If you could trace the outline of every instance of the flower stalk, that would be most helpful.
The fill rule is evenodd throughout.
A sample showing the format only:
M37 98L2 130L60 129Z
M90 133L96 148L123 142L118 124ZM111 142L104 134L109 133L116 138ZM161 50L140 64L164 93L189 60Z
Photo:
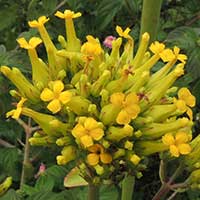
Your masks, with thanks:
M122 184L122 193L121 200L132 200L133 193L134 193L135 177L131 175L128 175L123 179Z
M88 188L88 200L99 200L99 186L95 185L91 183L89 183Z
M150 42L151 42L155 41L157 34L158 27L159 25L160 13L162 2L162 0L143 0L142 14L141 23L140 34L140 38L141 38L143 33L148 32L150 35Z

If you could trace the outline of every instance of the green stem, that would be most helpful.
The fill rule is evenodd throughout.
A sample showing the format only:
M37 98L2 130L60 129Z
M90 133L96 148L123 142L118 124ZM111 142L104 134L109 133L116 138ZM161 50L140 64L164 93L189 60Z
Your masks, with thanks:
M88 200L99 200L99 187L98 186L91 183L90 183L88 187L89 191L88 192Z
M135 181L135 177L130 175L127 175L124 179L122 183L122 193L121 200L132 200L132 198L134 190Z
M146 32L148 32L150 35L150 42L155 41L157 34L159 24L160 14L161 7L162 3L162 0L143 0L142 16L141 20L140 37L141 39L141 35Z
M27 168L30 164L30 157L29 159L30 151L30 147L29 138L30 138L32 133L31 126L31 121L29 117L28 124L24 123L21 119L18 119L18 123L24 128L26 136L25 147L24 152L24 156L22 168L20 183L20 187L21 189L26 180L27 176L26 172L27 170Z
M168 182L163 183L161 187L157 193L155 195L152 200L161 200L171 189L171 185L173 182L182 171L183 170L183 166L181 164L170 178Z

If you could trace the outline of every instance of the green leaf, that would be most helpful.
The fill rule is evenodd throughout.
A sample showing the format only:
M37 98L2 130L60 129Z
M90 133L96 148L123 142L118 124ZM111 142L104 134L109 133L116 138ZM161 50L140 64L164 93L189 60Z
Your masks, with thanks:
M55 183L54 179L50 176L46 175L41 175L37 181L35 185L35 189L37 189L39 191L52 191L53 187L54 187Z
M0 12L0 31L5 30L3 29L10 27L14 22L15 24L16 14L17 16L17 11L18 7L17 4L11 4L10 6L5 9L1 9Z
M105 29L111 22L117 13L118 13L122 6L124 2L124 1L119 0L111 1L106 0L102 0L99 4L97 8L97 19L96 23L98 24L98 29L101 30Z
M19 152L17 148L0 148L0 163L1 173L5 173L6 176L12 176L13 180L18 180L20 175L20 169L18 167L20 156Z
M117 200L119 199L119 195L118 191L116 187L112 185L104 185L106 186L102 186L100 189L100 191L101 197L100 195L100 200L108 200L112 199L113 200Z
M64 180L64 186L66 187L70 187L85 186L89 184L80 176L80 170L76 167L72 169L67 175Z
M22 192L22 193L30 196L33 195L38 192L36 188L28 185L27 184L23 184L22 189L21 187L20 192Z
M198 36L194 30L190 27L182 26L184 27L181 27L177 28L169 33L167 38L166 41L173 44L173 45L177 45L179 47L183 49L187 49L192 51L196 46L196 42L198 38Z
M187 71L191 73L193 78L193 81L200 78L200 47L196 47L198 48L193 49L191 54L190 55L187 66L185 67L187 67Z
M42 0L42 4L45 9L47 13L50 13L54 11L56 7L57 1L58 0L50 0L52 1L46 0Z
M35 194L28 197L27 200L47 200L52 199L50 200L55 199L56 199L55 196L56 196L55 193L51 192L46 192L42 191L40 192Z
M195 104L200 105L200 80L198 80L195 84L192 90L192 93L196 98L197 103Z
M2 200L22 200L18 195L15 190L11 189L9 190L5 193L6 194L1 197L0 198Z

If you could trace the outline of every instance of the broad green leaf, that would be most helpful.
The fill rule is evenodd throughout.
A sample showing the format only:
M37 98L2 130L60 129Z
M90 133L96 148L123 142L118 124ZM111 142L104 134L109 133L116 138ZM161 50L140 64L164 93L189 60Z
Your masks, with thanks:
M55 184L55 182L53 178L54 177L49 176L44 174L45 175L41 175L37 181L35 185L35 188L39 191L52 191L53 188Z
M18 180L20 175L20 169L18 165L19 163L20 156L19 152L17 148L0 148L0 163L1 173L5 173L6 176L12 176L13 178L13 180Z
M195 84L193 88L192 89L192 93L196 98L196 102L197 100L196 104L199 105L200 105L200 80L198 80Z
M2 200L22 200L16 192L15 190L11 189L9 190L1 197L0 198Z
M193 78L193 80L199 79L200 77L200 47L196 47L198 48L193 49L191 54L190 54L187 66L187 71L191 73Z
M57 2L57 0L50 0L52 1L46 0L42 0L42 2L43 6L46 11L46 12L50 14L51 13L55 10Z
M5 9L6 8L2 9L1 7L0 14L0 31L5 30L3 29L9 28L14 22L15 24L16 14L17 16L17 11L18 7L16 3L15 5L14 3L8 7Z
M70 187L85 186L89 184L80 176L80 170L76 167L72 169L67 175L64 180L64 186L66 187Z
M100 200L108 200L112 199L113 200L117 200L119 199L119 195L118 191L116 187L112 185L105 185L100 188L100 192L101 196L100 195Z
M183 49L192 50L194 48L195 48L198 37L196 33L193 29L194 28L184 26L183 27L179 27L169 33L167 38L166 41Z
M112 21L114 16L117 15L118 12L121 8L124 2L124 1L119 0L111 1L106 0L102 0L99 4L97 8L97 19L96 23L98 24L98 29L101 30L105 29L111 22Z

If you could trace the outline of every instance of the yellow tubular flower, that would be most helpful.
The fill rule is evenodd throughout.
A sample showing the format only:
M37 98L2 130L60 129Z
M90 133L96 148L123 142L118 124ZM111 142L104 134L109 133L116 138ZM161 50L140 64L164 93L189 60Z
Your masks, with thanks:
M47 106L47 107L52 113L56 113L60 111L61 109L61 103L64 104L68 103L70 100L72 96L72 94L68 91L63 91L64 87L64 85L61 80L57 80L50 83L52 83L52 90L48 88L44 88L44 89L40 95L41 100L48 102L50 101L50 102Z
M93 140L99 141L97 140L99 140L103 137L104 133L103 129L101 127L98 122L94 119L90 117L86 118L87 117L82 117L81 119L80 117L78 124L74 127L72 131L72 135L86 148L92 146L93 144Z
M48 70L46 64L40 59L39 59L35 48L40 44L42 43L42 40L40 38L36 37L32 37L29 41L28 43L25 39L26 38L21 38L17 39L18 44L19 42L20 47L28 50L28 52L32 67L32 78L35 85L40 84L44 85L45 86L47 84L49 76L48 74Z
M6 113L6 117L8 117L12 116L13 119L19 119L19 117L22 111L22 107L24 103L27 99L23 97L22 97L20 101L18 102L17 107L17 108L10 111Z
M38 18L38 22L37 20L30 21L28 22L29 26L33 28L37 28L44 25L48 20L49 22L49 18L46 18L46 16L42 16Z
M123 32L123 30L120 26L116 26L116 32L120 35L118 36L123 37L127 39L131 39L131 35L130 37L129 32L132 30L130 28L126 28Z
M131 119L135 119L140 111L140 108L138 104L139 103L139 99L137 95L134 93L130 93L126 96L122 93L113 93L111 96L110 101L112 104L116 106L121 108L121 110L118 115L116 119L116 122L119 124L126 124L130 123Z
M87 41L87 42L82 45L81 50L82 53L85 54L90 57L93 58L96 56L99 56L102 52L103 51L100 44L93 36L89 35L87 37L86 35Z
M87 156L87 161L90 165L94 166L98 164L100 160L103 164L108 164L112 162L112 158L110 154L105 152L105 149L99 144L95 144L87 149L90 151L88 152L92 152Z
M170 151L171 155L175 157L179 157L181 155L179 154L185 155L189 154L191 151L192 150L190 145L188 143L190 139L189 135L187 133L183 132L177 132L175 136L174 137L172 133L168 133L166 134L162 137L162 141L165 145L169 146Z
M42 40L40 38L36 37L32 37L29 41L28 43L25 38L21 38L17 39L17 41L19 44L21 48L28 49L35 49L38 45L42 43Z
M195 98L190 92L187 88L183 87L185 88L181 88L178 92L178 101L175 97L174 102L179 110L182 112L186 112L186 113L189 117L191 121L193 118L193 114L191 109L190 108L190 107L194 107L196 103L196 99Z
M56 12L55 15L56 16L63 19L68 19L77 18L81 16L81 13L80 12L76 13L72 12L74 11L69 10L65 10L64 13L63 13L59 11Z
M165 44L161 43L160 43L157 41L155 41L155 42L151 44L149 48L151 51L152 52L155 54L160 54L165 48Z
M187 60L187 56L183 54L179 54L180 50L181 49L176 46L175 45L173 50L174 52L175 57L176 55L177 60L178 60L185 64L186 60Z
M81 14L80 12L76 13L70 10L65 10L64 13L63 13L59 11L56 12L55 15L56 16L62 19L65 19L66 34L67 40L67 50L70 51L76 51L74 52L80 51L80 41L76 36L76 34L73 21L72 19L75 18L77 18L81 16Z

